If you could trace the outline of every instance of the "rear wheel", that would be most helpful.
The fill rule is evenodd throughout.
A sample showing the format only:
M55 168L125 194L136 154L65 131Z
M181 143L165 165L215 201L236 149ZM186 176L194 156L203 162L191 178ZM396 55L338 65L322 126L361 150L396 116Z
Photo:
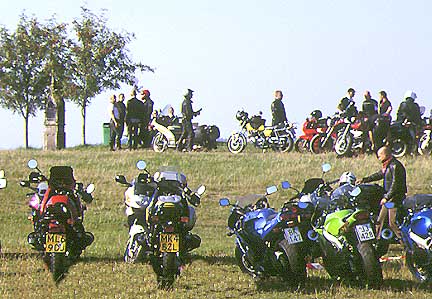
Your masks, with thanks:
M288 137L280 138L279 142L279 146L278 148L280 152L291 152L294 146L294 142L291 136L286 136Z
M285 270L283 274L285 279L294 281L297 284L302 284L305 282L307 274L306 271L306 267L305 256L301 253L305 250L302 250L302 244L288 244L287 240L284 239L278 244L285 253L288 259L289 263L289 269L283 269Z
M65 255L62 253L50 253L46 258L46 262L50 272L52 273L53 280L57 283L61 281L64 277L66 270L67 270L66 259Z
M177 275L178 269L176 262L176 253L164 253L162 259L162 275L158 277L158 287L161 289L168 289L172 288L173 285L175 280L175 276Z
M162 152L166 150L168 146L168 141L166 137L160 132L158 132L154 137L152 142L153 146L153 150L156 152Z
M349 133L345 134L342 134L338 136L335 144L335 152L336 152L338 156L347 156L350 152L352 147L353 141L353 136Z
M304 153L308 151L309 151L309 145L308 140L300 138L296 140L294 146L296 151L300 153Z
M370 243L357 243L357 249L360 255L362 263L362 273L361 277L362 281L367 285L372 288L378 288L382 285L383 279L381 266L373 245Z
M229 138L227 142L227 146L230 152L234 154L241 153L246 147L247 142L245 137L242 134L238 133L233 133Z
M395 142L394 140L391 147L393 155L397 158L404 156L408 151L408 145L404 140L400 139L396 139Z
M423 134L419 141L418 151L421 155L425 155L430 156L432 153L432 142L430 134L424 133L426 134Z

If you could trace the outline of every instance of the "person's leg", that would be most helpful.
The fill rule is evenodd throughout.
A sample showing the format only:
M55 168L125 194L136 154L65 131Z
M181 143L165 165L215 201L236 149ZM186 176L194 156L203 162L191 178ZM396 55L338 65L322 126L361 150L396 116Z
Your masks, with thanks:
M124 123L119 123L117 127L117 136L116 143L117 149L121 149L121 139L123 135L124 129Z
M192 151L193 143L193 139L194 135L193 131L192 124L191 122L187 122L189 123L185 124L186 132L186 148L188 151Z
M186 129L186 125L185 122L183 122L182 127L182 132L179 139L177 143L177 149L178 151L182 151L183 147L183 141L185 140L187 133Z
M109 142L110 150L114 150L114 145L117 133L115 125L113 121L111 119L110 124L110 138Z
M382 205L380 210L379 215L377 219L376 230L376 235L377 239L379 239L381 238L381 234L384 222L387 217L388 213L387 212L387 208L383 205Z
M396 222L397 212L397 208L391 208L393 209L388 209L389 221L389 226L399 240L401 239L401 234L398 226Z
M131 123L129 124L128 125L128 147L130 151L132 149L133 139L134 138L133 129L134 125Z

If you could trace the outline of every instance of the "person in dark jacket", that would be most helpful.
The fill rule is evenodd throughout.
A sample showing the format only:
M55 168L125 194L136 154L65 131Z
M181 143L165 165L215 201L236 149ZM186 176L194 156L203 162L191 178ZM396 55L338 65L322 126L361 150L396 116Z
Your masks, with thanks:
M151 141L150 138L149 129L148 131L148 126L150 122L153 109L154 102L151 100L150 95L150 91L148 90L144 90L141 92L143 104L144 109L142 122L140 128L140 134L139 132L141 142L143 147L148 147Z
M185 150L192 151L194 135L192 124L192 120L195 116L199 115L201 110L194 112L192 108L192 104L193 90L187 89L184 95L184 99L182 103L181 111L182 115L182 133L178 141L177 150L182 151L183 149L183 142L186 141Z
M271 105L272 119L272 125L274 126L284 122L287 121L286 113L283 102L282 101L283 96L282 91L278 90L276 90L274 94L275 98Z
M337 107L341 112L345 114L346 117L350 118L357 115L358 111L355 105L354 97L355 93L355 91L353 88L349 88L347 92L347 96L343 98L342 98Z
M422 129L422 121L420 109L419 105L414 101L417 97L416 93L410 90L404 94L404 101L400 105L397 112L397 121L404 122L410 122L411 124L409 130L411 138L411 142L412 152L417 153L417 147L418 143L416 139L417 133L419 131Z
M122 93L120 93L117 98L117 100L114 105L117 109L119 113L119 118L117 122L117 131L116 142L116 146L118 150L122 149L121 146L121 139L123 135L124 130L124 126L126 114L126 106L124 103L125 95Z
M401 162L394 158L389 147L385 146L379 149L377 153L377 158L382 164L382 169L375 173L361 180L362 183L367 183L383 179L383 186L385 193L380 202L381 207L377 223L377 238L380 239L383 224L388 215L389 221L389 226L390 228L400 240L401 236L399 229L396 223L397 211L402 207L402 203L406 196L407 191L406 180L406 172L405 168ZM395 208L388 209L384 206L386 202L394 202Z
M378 102L374 99L371 96L370 91L366 90L364 94L365 99L362 104L362 111L363 113L367 118L365 134L367 132L367 137L364 133L364 144L368 142L369 141L371 150L372 149L373 151L375 147L374 143L373 132L375 121L377 119L378 115Z
M137 149L138 143L138 130L143 118L144 112L144 103L136 98L136 90L134 89L131 94L132 98L128 100L126 107L126 123L128 127L128 133L129 137L128 142L128 146L129 150Z

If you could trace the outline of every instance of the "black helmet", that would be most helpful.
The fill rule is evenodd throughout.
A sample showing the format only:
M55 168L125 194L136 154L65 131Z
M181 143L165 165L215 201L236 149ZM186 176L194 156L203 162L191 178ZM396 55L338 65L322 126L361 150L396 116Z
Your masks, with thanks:
M312 117L316 119L320 119L322 116L322 112L319 110L315 110L313 111L312 111L311 115L310 113L311 117Z

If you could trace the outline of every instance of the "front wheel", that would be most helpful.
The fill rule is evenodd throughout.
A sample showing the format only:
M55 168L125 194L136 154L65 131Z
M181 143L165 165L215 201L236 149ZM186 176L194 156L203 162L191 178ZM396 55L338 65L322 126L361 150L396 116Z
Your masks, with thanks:
M308 140L300 138L296 140L294 146L296 151L300 153L304 153L308 151L309 151L309 145Z
M294 146L294 142L291 136L287 136L279 139L279 143L278 147L279 151L284 153L285 152L291 152Z
M162 152L166 150L168 146L168 141L166 137L160 132L158 132L154 137L152 142L153 146L153 150L156 152Z
M382 271L380 263L372 243L359 243L357 246L358 253L359 252L362 264L362 281L367 285L372 288L378 288L382 285L383 279Z
M234 154L241 153L246 147L247 141L245 137L240 133L233 133L229 138L227 142L227 146L229 151Z
M408 151L408 143L401 139L395 139L397 140L393 141L391 148L393 155L397 158L404 156Z
M324 140L325 140L326 136L325 134L317 134L311 139L310 144L310 151L315 154L319 154L332 151L333 147L333 141L331 137L327 140L325 144L323 144Z
M415 278L419 281L423 283L432 281L432 267L430 264L424 265L420 265L416 262L415 258L412 253L407 253L406 256L406 263L408 268Z
M141 254L143 247L136 239L136 238L131 239L133 240L128 240L124 255L124 261L128 263L135 263L139 262L141 258Z
M350 153L353 142L353 136L349 133L345 134L342 134L338 136L335 144L335 151L338 156L346 156Z

